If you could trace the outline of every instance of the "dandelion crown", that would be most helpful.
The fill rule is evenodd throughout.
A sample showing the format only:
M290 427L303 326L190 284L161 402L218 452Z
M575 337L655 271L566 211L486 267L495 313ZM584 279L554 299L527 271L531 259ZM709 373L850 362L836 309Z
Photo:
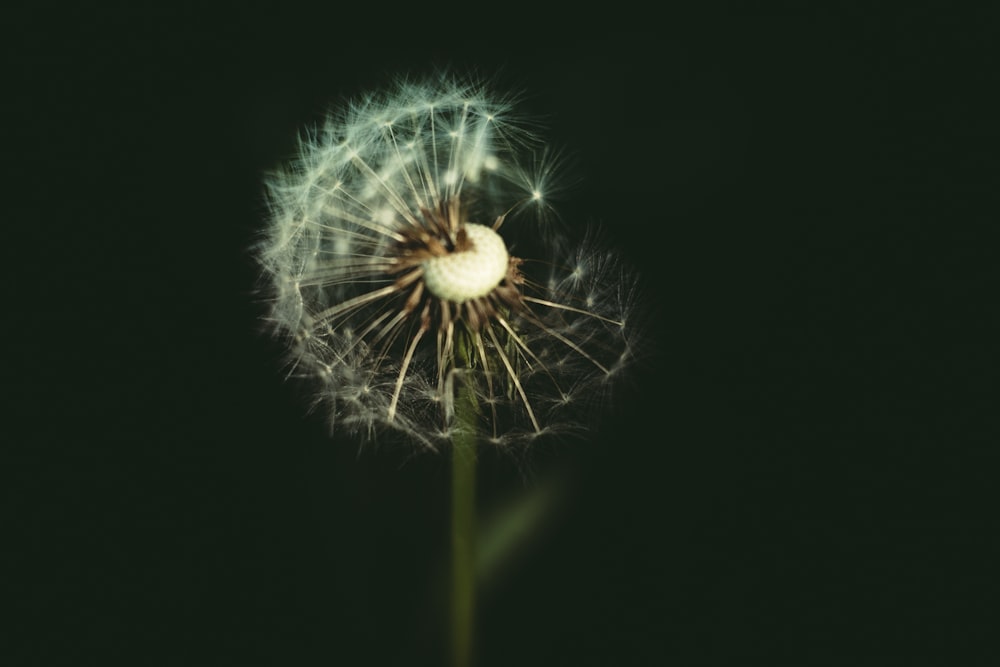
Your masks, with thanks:
M271 320L288 341L290 373L315 378L316 404L326 410L333 426L368 438L392 429L431 449L448 442L462 424L455 417L456 391L474 392L476 431L497 445L531 442L541 434L584 429L583 416L632 355L629 319L634 282L613 255L586 239L575 247L553 226L548 196L555 164L543 145L514 112L512 98L492 95L484 85L443 74L430 79L396 82L390 91L361 98L302 139L297 160L266 180L272 219L259 251L272 298ZM544 249L534 257L517 257L515 238Z

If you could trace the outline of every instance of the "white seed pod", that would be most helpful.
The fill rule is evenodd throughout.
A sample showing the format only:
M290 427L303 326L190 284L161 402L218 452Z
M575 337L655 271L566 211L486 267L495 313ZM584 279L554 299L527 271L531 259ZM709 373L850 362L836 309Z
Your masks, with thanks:
M503 445L532 441L541 434L583 427L578 402L596 397L631 356L629 314L631 280L611 255L588 245L563 258L555 253L567 245L543 229L553 165L534 156L545 148L514 113L511 97L491 95L485 86L444 75L427 80L397 82L388 93L368 96L329 118L324 128L303 138L297 161L267 178L271 220L259 253L273 300L271 316L278 330L290 339L290 364L295 373L318 380L317 402L327 409L332 424L369 437L393 429L432 449L448 441L455 432L455 393L460 386L472 390L479 402L478 429L485 439ZM506 236L517 228L552 249L532 258L514 257Z
M488 296L508 274L509 256L503 238L488 226L472 223L465 223L464 228L470 247L464 251L448 253L442 256L429 258L422 262L423 280L429 292L440 299L458 304Z

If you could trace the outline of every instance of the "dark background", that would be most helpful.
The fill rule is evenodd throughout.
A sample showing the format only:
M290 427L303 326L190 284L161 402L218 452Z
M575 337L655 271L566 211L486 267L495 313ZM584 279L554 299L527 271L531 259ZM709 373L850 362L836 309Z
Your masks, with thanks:
M485 458L480 468L482 503L526 492L566 470L573 481L563 512L480 604L481 665L996 665L997 558L996 243L997 116L988 109L997 85L997 12L912 7L903 13L869 2L860 10L732 9L619 18L575 10L551 20L496 5L347 11L332 3L264 11L239 5L37 9L10 13L5 41L5 315L2 604L11 612L0 647L4 665L441 664L442 569L447 551L448 458L328 438L321 418L305 416L295 388L281 381L277 345L257 334L256 269L247 250L262 223L261 173L291 155L297 131L334 105L401 72L479 71L526 93L525 112L544 117L552 142L572 151L581 183L560 209L566 219L602 221L625 256L641 270L650 298L647 355L620 400L586 443L550 444L529 456Z

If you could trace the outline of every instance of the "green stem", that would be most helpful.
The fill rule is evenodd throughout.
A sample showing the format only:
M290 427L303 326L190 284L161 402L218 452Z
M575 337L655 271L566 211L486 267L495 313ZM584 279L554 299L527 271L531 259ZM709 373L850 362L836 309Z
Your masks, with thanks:
M472 663L475 608L475 541L476 521L475 500L478 405L473 387L470 382L462 381L459 386L455 409L456 428L452 444L452 477L451 512L452 534L451 645L453 667L469 667ZM465 367L469 368L471 340L461 334L457 339L457 352Z

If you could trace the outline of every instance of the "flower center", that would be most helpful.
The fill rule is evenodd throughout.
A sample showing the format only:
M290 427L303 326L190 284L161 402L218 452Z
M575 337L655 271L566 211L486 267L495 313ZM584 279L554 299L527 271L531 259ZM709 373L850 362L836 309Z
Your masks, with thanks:
M464 227L469 246L465 249L425 260L422 264L424 281L428 290L438 298L458 303L488 295L502 281L508 270L509 256L503 239L491 228L480 224L466 223Z

